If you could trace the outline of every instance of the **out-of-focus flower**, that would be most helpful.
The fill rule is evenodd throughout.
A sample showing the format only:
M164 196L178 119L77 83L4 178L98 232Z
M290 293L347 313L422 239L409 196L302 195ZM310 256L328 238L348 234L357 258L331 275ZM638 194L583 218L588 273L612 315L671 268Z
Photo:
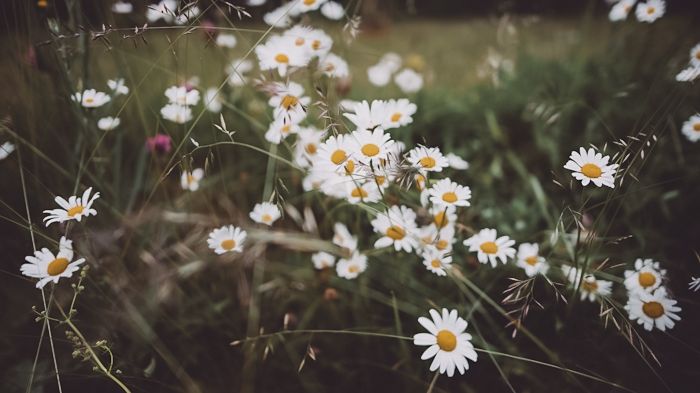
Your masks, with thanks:
M394 81L404 93L409 94L417 92L422 89L423 85L423 78L420 74L408 68L401 71L394 76Z
M113 4L111 8L112 12L116 13L117 14L128 14L132 12L133 10L133 6L131 3L123 1L120 0Z
M104 131L109 131L114 129L120 125L121 121L118 117L113 117L109 116L109 117L100 118L97 124L98 128Z
M94 89L87 89L82 92L78 92L73 95L73 100L77 102L82 106L86 108L96 108L102 106L111 100L110 96L102 92L99 92Z
M169 135L159 133L151 137L148 137L146 141L146 145L149 151L149 152L159 154L170 153L172 146L172 140Z

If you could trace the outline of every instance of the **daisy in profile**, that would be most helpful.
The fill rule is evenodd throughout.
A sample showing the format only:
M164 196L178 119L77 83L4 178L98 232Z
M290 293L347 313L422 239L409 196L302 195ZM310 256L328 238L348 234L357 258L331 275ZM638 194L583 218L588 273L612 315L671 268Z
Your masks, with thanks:
M129 93L129 89L125 84L125 82L123 78L119 78L119 79L112 80L108 80L107 83L108 87L112 90L115 95L126 95Z
M119 118L112 117L110 116L110 117L99 118L97 125L99 129L105 131L109 131L114 129L119 126L121 122Z
M181 186L183 190L195 191L199 189L201 180L204 176L204 172L202 168L197 168L191 171L186 171L182 173L181 178Z
M357 253L359 252L354 252L349 259L341 258L336 265L336 271L339 277L347 279L353 279L357 278L359 274L365 271L367 267L367 257L363 254Z
M349 139L352 143L352 151L356 159L365 164L378 163L382 160L386 159L394 143L389 134L385 133L383 129L376 128L372 131L364 130L358 130L351 133Z
M700 138L700 114L695 114L688 119L682 126L682 132L690 142L697 142Z
M514 248L515 241L511 240L508 236L497 237L497 231L494 229L483 229L468 239L464 240L463 244L469 247L469 252L477 252L477 258L481 264L489 263L495 268L499 259L504 265L508 258L513 258L516 252Z
M87 188L81 197L75 196L71 196L67 200L59 196L55 197L55 201L61 208L59 209L45 210L46 217L43 220L47 227L54 222L62 223L71 220L81 221L83 217L93 216L97 214L97 211L91 207L95 200L100 197L99 191L90 196L92 191L92 187L89 188Z
M394 76L394 81L396 84L404 93L409 94L415 93L422 89L423 85L423 77L416 72L410 69L406 68Z
M387 247L392 245L396 251L405 250L403 251L410 252L419 245L415 238L416 222L415 224L416 215L414 211L407 207L403 206L393 206L386 211L379 213L371 223L375 232L382 236L375 242L374 247L379 248Z
M281 118L276 118L270 125L267 132L265 134L265 139L269 142L275 144L279 144L282 140L286 139L289 135L297 133L301 130L298 124L289 122L287 119Z
M336 258L332 254L325 252L317 252L312 255L311 258L315 269L320 270L331 268L335 265Z
M469 168L469 163L465 160L459 156L453 153L449 153L446 155L447 161L448 159L448 164L451 168L459 170L465 170Z
M146 14L147 19L149 23L153 23L161 19L168 23L173 22L175 17L175 13L177 9L177 4L176 0L162 0L157 4L147 7Z
M374 100L371 104L365 101L354 103L352 107L343 115L347 118L356 126L357 130L372 130L382 125L387 116L386 107L386 102L381 100Z
M449 178L445 178L434 184L428 191L430 197L430 201L433 205L463 207L470 206L471 191L469 187L460 185L456 182L452 182Z
M271 226L275 221L281 217L281 213L279 209L275 204L267 202L263 202L255 205L254 209L249 214L250 218L257 223L265 224L266 225Z
M637 0L621 0L614 4L609 13L609 20L614 22L619 21L626 20L636 1Z
M358 238L350 233L347 227L342 223L339 222L334 224L334 235L332 239L333 244L337 245L343 249L349 254L354 253L358 248Z
M348 63L343 59L337 55L332 53L329 53L319 61L319 70L321 71L329 77L334 78L347 78L349 75L349 70Z
M184 86L172 86L165 90L165 95L168 99L169 103L178 105L183 106L194 106L199 102L200 98L200 94L198 90L194 89L189 89Z
M209 235L207 242L210 249L214 250L215 253L219 255L229 252L243 252L243 244L247 235L246 231L232 225L223 226L212 231Z
M546 262L544 257L539 255L539 246L535 243L523 243L518 246L517 261L517 266L518 266L524 269L527 276L532 277L538 274L544 275L547 273L549 266Z
M265 44L259 45L254 49L259 61L260 68L262 71L276 69L280 76L284 77L290 68L295 67L305 67L308 63L309 57L305 49L294 44L294 38L275 35L269 38Z
M39 279L35 288L43 288L47 283L53 281L56 285L60 278L70 278L74 272L78 270L80 265L85 262L84 257L73 261L74 252L72 246L72 241L62 237L59 243L59 252L55 255L46 248L34 252L34 255L25 257L26 264L21 265L20 269L23 275L30 277Z
M564 168L573 171L572 176L581 182L584 187L591 182L598 187L606 186L614 189L614 178L618 164L608 164L610 157L604 156L590 147L587 152L582 146L578 152L573 150L570 156L570 160L565 164Z
M171 103L164 106L160 111L163 118L178 124L184 124L192 119L192 111L190 107Z
M78 92L73 95L73 100L78 103L82 106L86 108L96 108L102 106L111 100L110 96L105 93L96 91L95 89L87 89L82 92Z
M269 99L268 104L274 109L274 115L275 119L284 118L287 122L298 123L306 117L306 108L310 103L311 99L304 95L304 89L300 84L293 82L289 82L285 84L281 83L275 83L274 88L275 94Z
M438 371L442 374L446 373L451 378L456 368L462 376L470 368L467 359L477 362L477 355L471 342L472 336L465 332L468 324L464 319L458 316L457 310L449 311L443 307L441 315L437 310L431 309L430 313L432 320L421 316L417 321L429 332L414 334L414 345L421 346L428 346L421 356L422 360L434 358L430 366L430 371Z
M643 326L645 330L650 331L655 327L659 330L664 331L675 327L675 321L682 319L676 314L682 310L677 305L677 301L668 297L665 287L660 287L652 293L643 292L631 293L625 308L629 315L631 321L636 321Z
M414 103L412 103L407 99L403 98L398 100L391 99L385 103L384 112L386 116L381 126L385 129L395 128L407 125L413 122L412 115L416 113L417 107Z
M639 291L648 292L652 292L657 289L661 285L666 273L666 271L660 268L659 262L656 262L651 259L643 259L639 258L635 261L634 270L628 270L624 272L625 279L624 282L626 289L630 292L635 292Z
M452 257L434 247L426 247L423 251L422 255L423 259L423 263L426 268L433 273L439 276L445 276L447 275L446 271L451 268Z
M676 81L681 82L691 82L700 77L700 65L694 66L692 65L679 72L676 76Z
M237 41L236 36L232 34L225 34L221 33L217 35L216 40L216 44L221 47L227 48L231 49L236 47Z
M587 299L592 302L601 296L609 296L612 292L612 281L598 280L593 274L586 274L581 281L581 278L581 272L573 266L563 265L562 270L566 277L572 287L576 287L581 282L580 287L580 299L583 300Z
M646 2L642 2L638 4L635 11L637 19L641 22L651 23L662 17L665 13L665 7L666 5L664 0L647 0Z
M320 10L322 15L329 19L334 20L338 20L342 19L345 14L345 10L341 4L335 1L327 1L321 6Z
M449 167L448 160L443 155L439 149L435 147L428 147L421 145L419 145L408 152L408 160L412 166L420 170L432 172L441 172L443 168Z
M15 149L15 145L12 143L8 141L9 142L4 142L0 147L0 160L2 160L8 157Z

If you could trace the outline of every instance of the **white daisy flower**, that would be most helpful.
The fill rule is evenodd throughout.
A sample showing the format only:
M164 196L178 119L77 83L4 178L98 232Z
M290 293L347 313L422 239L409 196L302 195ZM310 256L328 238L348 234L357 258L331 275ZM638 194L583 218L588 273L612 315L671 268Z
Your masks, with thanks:
M278 118L273 121L265 134L265 139L269 142L275 144L279 144L282 140L287 138L289 135L297 133L301 130L298 124L289 122L288 119Z
M637 19L641 22L651 23L662 17L665 13L665 7L666 5L664 0L648 0L645 2L639 3L635 11Z
M470 206L471 191L469 187L460 185L456 182L452 182L449 178L445 178L434 184L428 191L430 196L430 200L434 205L463 207Z
M21 265L20 269L23 275L30 277L39 279L35 288L43 288L47 283L52 281L56 285L60 278L70 278L75 271L79 270L79 265L85 262L84 257L73 261L74 254L71 241L62 236L59 243L59 252L55 255L46 248L34 252L34 255L25 257L26 264Z
M104 131L109 131L114 129L120 125L121 121L118 117L103 117L105 118L100 118L97 123L98 128Z
M160 111L163 118L170 121L174 122L178 124L184 124L192 119L192 111L190 107L171 103L164 106Z
M343 115L347 118L356 126L357 130L372 130L383 124L387 116L386 107L386 102L381 100L374 100L370 105L366 100L355 104L353 108Z
M416 215L414 211L407 207L403 206L392 206L385 212L378 213L376 217L371 223L375 232L382 236L374 243L374 248L381 248L393 245L396 251L403 250L407 252L413 252L411 251L419 245L415 237L416 225L415 221Z
M372 66L367 69L367 74L369 82L373 85L378 87L382 87L387 85L391 81L392 72L389 67L382 63Z
M221 47L228 48L235 48L235 47L237 43L237 39L235 35L231 34L219 33L216 38L216 44Z
M449 225L453 225L456 221L457 217L456 213L456 207L447 205L444 206L440 205L435 205L430 208L429 212L433 218L433 222L436 227L441 228Z
M618 164L608 164L610 157L604 156L590 147L587 152L582 146L578 152L572 151L570 159L563 168L573 171L572 176L581 182L584 187L591 182L598 187L606 186L614 189L614 178Z
M299 13L305 13L311 11L317 10L322 4L326 2L326 0L301 0L295 3L298 3L295 7L294 12Z
M322 5L320 10L322 15L329 19L334 20L340 20L345 15L345 11L342 5L335 1L328 1Z
M636 320L645 330L650 331L655 327L659 330L664 331L667 329L672 329L675 325L675 321L682 319L676 314L682 310L676 305L678 301L669 298L664 287L660 287L652 293L642 292L631 293L625 308L628 312L631 321Z
M153 23L161 19L170 24L174 19L174 14L177 9L177 2L174 0L161 0L158 4L147 7L146 16L149 23Z
M394 81L399 88L405 93L408 94L415 93L422 89L423 85L423 78L421 75L410 69L405 69L397 73L394 77Z
M535 243L523 243L519 245L517 256L517 265L525 270L526 275L530 278L539 274L545 275L549 269L549 265L546 263L545 258L539 255L539 246Z
M119 79L112 80L108 80L107 83L108 87L112 90L115 95L126 95L130 92L129 88L125 85L125 82L123 78L119 78Z
M378 63L382 65L388 69L391 74L397 71L401 68L402 62L401 56L399 54L392 52L386 52L382 57Z
M449 165L448 161L442 154L439 148L432 147L428 147L421 145L419 145L408 152L409 155L408 160L412 166L423 171L436 172L440 172Z
M275 35L270 37L265 44L258 45L254 50L259 60L260 70L267 70L276 69L281 77L285 77L290 67L303 67L308 64L309 58L307 51L303 48L295 45L293 37L288 37Z
M206 108L209 112L216 113L220 113L222 109L223 101L221 97L218 92L218 88L212 87L205 91L203 101Z
M188 90L188 88L184 86L172 86L165 90L165 95L168 99L169 103L178 105L183 106L191 106L195 105L199 102L200 98L200 94L198 90L194 89Z
M423 250L422 255L423 259L423 263L429 271L439 276L445 276L447 275L446 271L451 268L452 257L434 247L428 247Z
M294 2L288 2L273 10L263 15L263 21L267 24L274 27L280 28L284 28L289 26L292 22L291 17L295 15L290 11L294 4Z
M700 65L694 66L691 65L679 72L676 76L676 81L681 82L691 82L700 77Z
M320 270L331 268L335 265L335 260L336 260L335 256L329 253L325 252L317 252L312 255L311 258L315 269Z
M682 126L682 132L690 142L697 142L700 138L700 114L695 114L688 119Z
M349 179L343 182L345 185L345 197L349 203L354 204L361 203L373 203L377 202L382 198L378 188L374 186L372 182L359 183Z
M385 133L383 129L376 127L373 131L363 130L358 130L351 133L349 139L352 144L352 150L353 156L360 162L368 165L371 163L379 163L380 160L386 159L394 142L389 134Z
M257 223L266 224L264 225L272 226L275 221L281 217L281 213L279 209L275 204L267 202L263 202L255 205L254 209L249 214L250 218Z
M349 164L350 152L353 147L346 135L341 134L337 135L332 135L319 145L314 166L322 169L327 168L333 171L345 173L346 171L345 166ZM354 173L354 162L351 169L350 173Z
M229 252L243 252L243 244L247 235L246 231L232 225L228 225L213 230L209 235L207 242L210 249L214 250L215 253L219 255Z
M128 14L132 12L133 10L133 6L131 3L123 1L120 0L113 4L111 8L112 12L116 13L117 14Z
M226 68L226 72L228 76L228 82L230 86L236 87L245 85L247 82L247 77L244 75L253 69L253 62L247 59L236 59L229 64Z
M347 279L353 279L357 278L359 274L365 271L367 267L367 257L363 254L357 253L359 252L354 252L350 258L341 258L336 265L336 271L339 277Z
M696 67L700 66L700 43L697 43L690 51L690 64Z
M342 223L339 222L334 224L334 235L332 239L333 244L337 245L350 253L356 252L358 248L358 238L350 233L347 227Z
M639 291L648 292L652 292L660 287L665 277L666 271L660 268L659 262L656 262L651 259L643 259L639 258L635 261L634 270L626 270L624 273L625 278L624 282L625 286L629 292L635 292Z
M82 106L86 108L96 108L102 106L111 100L110 96L105 93L96 91L95 89L87 89L82 92L78 92L73 95L73 100L77 102Z
M319 70L328 76L332 78L347 78L349 75L349 70L348 63L343 59L337 55L332 53L328 53L323 59L319 61Z
M514 248L515 241L511 240L508 236L497 237L497 231L494 229L483 229L468 239L464 240L463 244L469 247L469 252L477 252L477 258L481 264L489 263L495 268L499 259L504 265L508 258L513 258L516 252Z
M609 13L609 20L614 22L619 21L626 20L636 1L637 0L621 0L614 4Z
M247 0L247 5L253 7L261 6L265 4L268 1L266 0Z
M175 19L174 20L175 24L180 25L184 25L189 23L195 19L200 14L201 10L196 6L187 6L181 8L180 13L175 15ZM194 3L189 3L192 4Z
M304 89L300 84L293 82L289 82L285 84L281 83L275 83L274 88L274 95L269 99L268 104L274 109L274 118L284 118L288 121L294 123L298 123L306 117L306 107L310 104L311 99L304 95Z
M306 127L300 129L298 132L298 138L295 144L295 163L304 168L310 167L317 159L318 150L325 133L313 127Z
M437 310L431 309L429 312L433 320L421 316L417 321L429 332L414 334L414 344L418 346L429 346L421 356L422 360L434 358L430 366L430 371L438 370L442 374L446 373L450 377L454 376L455 367L462 376L469 367L467 359L477 362L477 355L471 342L472 336L465 332L468 324L465 320L458 316L457 310L448 311L443 307L441 316Z
M443 227L438 230L438 228L434 223L418 229L418 236L420 240L421 252L426 249L433 248L445 253L452 252L453 245L455 241L455 229L454 225L448 225Z
M404 98L396 100L392 99L386 102L385 105L384 112L386 115L382 124L382 128L387 129L395 128L407 125L413 122L412 115L416 113L417 107L414 103L412 103L407 99Z
M566 265L562 265L561 269L572 287L575 287L581 282L579 290L580 290L580 299L583 300L587 299L592 302L596 300L600 296L609 296L612 292L612 281L598 280L593 274L586 274L581 281L581 279L581 272L574 267Z
M692 290L696 292L700 289L700 277L696 278L695 277L691 277L691 280L689 284L689 290Z
M461 170L465 170L469 168L469 163L465 160L459 156L453 153L448 153L446 156L449 166L454 169Z
M204 176L204 172L202 168L197 168L191 171L186 171L182 173L181 178L181 186L183 190L195 191L199 189L201 180Z
M0 160L2 160L8 157L15 149L15 145L12 143L8 141L9 142L4 142L0 147Z
M58 209L44 210L46 216L43 220L47 227L54 222L62 223L71 220L81 221L83 217L94 216L98 213L92 206L95 200L100 197L100 193L96 192L91 198L92 187L86 189L81 197L75 196L71 196L67 200L57 195L54 200L62 208Z

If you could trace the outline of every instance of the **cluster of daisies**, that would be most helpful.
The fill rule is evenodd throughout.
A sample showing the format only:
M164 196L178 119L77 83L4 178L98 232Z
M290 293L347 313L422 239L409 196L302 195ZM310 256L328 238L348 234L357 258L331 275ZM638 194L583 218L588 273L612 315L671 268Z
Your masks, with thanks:
M105 106L112 102L112 97L129 94L129 89L125 84L124 79L120 78L106 81L109 89L109 94L95 89L88 89L77 92L72 96L73 101L83 108L90 110L94 110ZM100 117L97 121L97 126L100 130L109 131L118 127L121 123L120 118L110 116Z
M694 80L700 76L700 44L696 44L690 51L690 55L689 64L687 68L683 70L676 76L676 80L685 82L689 82ZM683 123L682 128L682 132L689 141L696 142L700 140L700 113L696 113Z
M626 20L630 12L634 9L636 18L639 22L652 23L663 16L666 11L666 4L665 0L650 0L637 2L637 0L614 0L614 3L609 13L609 19L612 21L621 21Z
M166 120L179 124L183 124L192 120L193 116L192 108L200 102L200 93L197 87L199 82L197 78L192 78L183 84L169 87L165 90L164 94L167 98L167 102L160 110L161 116ZM205 91L202 101L206 109L213 113L218 113L222 110L223 103L217 88L211 87Z

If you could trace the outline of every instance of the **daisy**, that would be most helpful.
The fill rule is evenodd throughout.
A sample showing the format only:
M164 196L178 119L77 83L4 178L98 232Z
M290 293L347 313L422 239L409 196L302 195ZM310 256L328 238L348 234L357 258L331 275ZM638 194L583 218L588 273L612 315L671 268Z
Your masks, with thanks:
M266 0L247 0L247 5L253 7L261 6L265 4L268 1Z
M428 191L430 196L430 200L434 205L447 206L454 206L463 207L470 206L471 191L468 186L463 186L451 181L449 178L445 178L434 184Z
M590 147L587 152L582 146L578 152L572 151L570 159L563 168L573 171L572 176L581 182L584 187L591 182L598 187L606 186L614 189L614 178L618 164L608 164L610 157L604 156Z
M228 225L213 230L209 235L207 242L210 249L213 249L216 254L220 255L229 252L243 252L243 244L247 235L246 231L232 225Z
M382 64L376 64L378 65L370 66L367 70L367 74L369 82L373 85L379 87L385 86L390 82L391 78L392 72L386 65Z
M247 82L247 77L244 75L253 69L253 62L249 60L245 59L238 59L231 62L226 68L226 72L228 76L228 81L229 85L236 87L245 85Z
M622 0L614 4L609 13L609 20L614 22L624 20L626 20L636 1L637 0Z
M354 253L358 247L358 238L350 233L347 227L342 223L334 223L334 235L332 239L332 243L342 248L348 252L348 254Z
M337 135L332 135L319 145L314 166L322 168L328 168L331 170L338 172L345 172L345 166L347 165L350 158L350 152L352 148L350 141L345 135L341 134Z
M269 38L265 44L258 45L254 50L259 60L260 70L266 70L277 69L280 76L284 77L290 67L303 67L307 65L309 57L306 51L302 48L295 45L293 37L287 37L275 35Z
M162 0L156 5L152 5L147 7L146 16L149 23L153 23L161 19L169 23L173 21L174 17L174 13L177 8L177 2L174 0Z
M666 273L665 269L660 269L660 264L650 259L643 259L639 258L635 261L634 270L628 270L624 272L625 279L624 283L626 288L629 292L635 292L639 291L648 292L652 292L657 289L661 285Z
M293 82L289 82L285 84L276 82L273 88L275 93L269 100L268 103L273 109L275 118L284 118L290 122L294 123L298 123L306 117L306 108L310 103L311 99L304 95L304 89L300 84Z
M318 29L313 29L308 39L308 43L307 45L310 56L315 57L322 58L326 56L330 51L332 47L333 42L330 36L322 30Z
M664 287L660 287L652 293L642 292L632 293L625 308L628 312L631 321L637 320L638 324L643 325L645 330L650 331L655 327L662 331L673 328L675 324L674 320L678 320L682 319L676 313L680 312L681 308L676 305L678 301L669 298Z
M232 34L225 34L221 33L217 35L216 40L216 44L221 47L228 48L233 48L236 46L237 42L236 36Z
M700 66L700 43L697 43L690 51L690 64L696 67Z
M347 279L352 279L356 278L359 274L365 271L367 267L367 257L363 254L356 252L355 251L349 259L341 258L338 262L336 266L336 271L339 277Z
M422 255L423 259L423 263L429 271L439 276L446 276L446 270L451 268L452 257L434 247L428 247L424 249Z
M91 207L95 200L100 197L100 193L96 192L91 198L92 187L86 189L81 197L73 196L69 197L67 200L59 196L55 197L55 202L61 207L60 209L44 210L44 213L48 215L43 220L47 227L54 222L60 223L71 220L81 221L83 217L93 216L97 214L97 211Z
M295 162L300 166L304 168L310 167L316 160L318 150L325 133L312 126L303 128L298 131L298 138L295 147Z
M324 3L327 1L325 0L300 0L296 6L294 12L299 13L303 13L316 10Z
M111 117L105 117L99 119L97 124L98 128L104 131L107 131L112 130L119 126L121 121L117 116L117 118Z
M121 79L110 80L106 81L109 88L113 91L115 95L126 95L130 92L129 88L125 85L125 82L123 78L119 78Z
M347 78L349 75L349 69L348 64L345 60L338 56L332 53L328 53L323 59L319 61L319 70L323 72L326 75L332 78Z
M535 243L523 243L519 245L517 256L517 265L525 270L526 275L530 278L539 274L545 275L547 273L549 266L546 262L544 257L539 255L539 246Z
M74 272L78 270L80 265L85 262L84 257L73 261L74 254L71 241L62 236L59 243L59 252L55 255L46 248L34 252L34 256L28 256L24 258L27 263L21 265L20 269L23 275L39 279L35 288L43 288L48 282L53 281L56 285L61 277L70 278Z
M195 6L190 6L188 5L181 8L180 13L176 15L174 20L175 24L180 25L184 25L189 23L193 20L199 15L201 11L200 11L199 7ZM194 4L193 2L188 4Z
M382 198L378 188L374 186L372 182L359 183L351 180L344 181L346 194L345 197L350 204L365 203L373 203L377 202Z
M375 232L382 236L374 243L374 248L381 248L393 245L396 251L404 250L410 252L419 245L415 238L416 222L415 224L416 215L414 211L407 207L403 206L392 206L385 212L378 213L376 217L371 223Z
M345 11L343 7L340 3L333 1L328 1L322 5L320 10L322 15L329 19L334 20L339 20L345 15Z
M609 296L612 292L612 282L610 281L596 279L594 275L590 274L586 274L581 281L581 272L573 266L563 265L562 270L571 285L574 287L578 286L580 280L580 299L583 300L587 299L592 302L596 300L598 296Z
M507 236L497 237L497 231L494 229L483 229L468 239L464 240L463 244L469 247L470 252L477 252L477 257L480 263L484 264L490 262L492 267L496 267L498 259L505 265L508 258L513 258L515 255L515 250L512 246L516 243Z
M288 2L269 12L263 15L263 21L267 24L274 27L280 28L284 28L289 26L292 22L291 17L294 15L290 12L295 2Z
M335 256L329 253L325 252L317 252L312 255L311 258L315 269L321 270L333 267L335 264Z
M436 172L440 172L449 165L448 161L442 154L438 148L419 145L407 153L409 154L408 161L416 168L425 171Z
M9 142L4 142L0 147L0 160L2 160L8 157L15 149L15 145L8 141Z
M413 122L412 115L416 113L417 107L414 103L412 103L407 99L403 98L398 100L391 99L385 103L384 112L386 116L382 124L382 128L387 129L395 128L407 125Z
M78 92L73 95L73 100L77 102L82 106L86 108L96 108L102 106L111 100L110 96L102 92L99 92L94 89L88 89L82 92Z
M164 106L160 111L163 118L172 122L180 124L184 124L192 119L192 111L190 107L171 103Z
M133 10L133 6L131 3L125 2L120 0L113 4L111 9L113 13L120 14L128 14L132 12Z
M648 0L645 2L639 3L635 11L637 19L641 22L651 23L662 17L665 13L665 7L666 5L664 0Z
M250 218L257 223L265 224L266 225L271 226L275 221L281 217L281 213L277 205L267 202L266 202L256 204L253 210L249 214Z
M456 209L454 206L447 206L435 205L430 208L429 212L433 218L433 222L436 227L441 228L450 225L452 225L456 222L457 216L455 213Z
M689 290L692 290L696 292L700 289L700 277L696 278L695 277L691 277L691 281L689 284Z
M396 53L392 52L386 52L382 57L378 63L382 65L388 69L390 73L394 73L400 69L402 64L402 59L400 55Z
M186 171L182 173L181 178L181 186L183 190L195 191L199 189L201 180L204 176L204 172L202 168L197 168L191 171Z
M449 153L446 155L447 161L448 159L448 164L451 168L459 170L465 170L469 168L469 163L465 160L459 156L453 153Z
M189 89L184 86L172 86L165 90L165 95L168 99L170 104L176 104L182 106L192 106L198 103L200 98L200 94L198 90L194 89Z
M417 234L420 241L421 250L419 254L425 249L434 248L439 251L447 253L452 251L453 245L455 241L455 230L453 225L448 225L439 229L435 224L432 224L418 229Z
M441 316L437 310L431 309L429 312L433 320L421 316L417 321L429 332L414 334L414 344L418 346L428 346L421 356L422 361L435 357L430 366L430 371L439 370L442 375L446 372L449 377L454 376L455 367L462 375L470 368L467 359L477 362L477 355L471 342L472 336L465 332L468 324L464 319L458 316L457 310L448 311L443 307Z
M287 138L289 135L297 133L301 130L298 124L289 122L287 119L281 118L276 118L270 125L267 132L265 134L265 139L269 142L275 144L279 144L282 140Z
M405 69L398 73L394 77L394 81L397 85L404 93L409 94L418 92L422 88L423 84L423 78L421 75L410 69Z
M682 126L682 132L690 142L697 142L700 138L700 114L695 114L688 119Z
M391 148L394 143L389 134L384 133L384 129L376 128L372 131L364 130L358 130L351 133L349 138L352 143L352 150L356 158L364 164L377 163L381 160L386 159Z
M387 116L386 107L386 102L381 100L374 100L370 105L366 100L355 104L351 111L343 114L347 118L356 126L357 130L372 130L383 124Z

